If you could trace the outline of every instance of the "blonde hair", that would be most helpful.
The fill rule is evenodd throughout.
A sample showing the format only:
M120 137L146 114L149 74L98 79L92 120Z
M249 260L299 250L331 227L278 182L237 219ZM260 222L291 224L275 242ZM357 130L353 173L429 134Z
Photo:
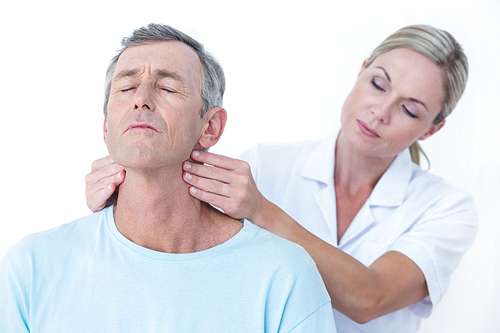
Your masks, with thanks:
M378 55L392 50L398 48L409 48L425 56L435 63L442 71L444 96L441 111L436 117L432 123L438 124L442 121L452 112L462 95L465 89L468 76L468 63L467 58L461 47L451 34L443 30L427 25L414 25L402 28L391 35L380 44L372 53L366 66L367 67L371 64ZM416 140L410 147L410 151L413 163L420 164L420 152L429 160Z

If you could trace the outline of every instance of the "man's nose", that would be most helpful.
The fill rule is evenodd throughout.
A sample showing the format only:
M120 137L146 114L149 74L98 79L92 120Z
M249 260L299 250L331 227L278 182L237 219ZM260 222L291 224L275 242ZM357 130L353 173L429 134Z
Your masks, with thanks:
M142 84L137 88L135 96L135 104L134 109L139 110L148 110L153 111L154 109L153 90L153 88L146 84Z

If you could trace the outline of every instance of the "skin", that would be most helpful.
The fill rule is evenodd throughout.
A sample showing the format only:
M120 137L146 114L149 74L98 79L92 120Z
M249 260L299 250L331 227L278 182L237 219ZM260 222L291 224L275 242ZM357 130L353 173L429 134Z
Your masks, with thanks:
M334 173L337 207L337 233L339 241L381 177L397 155L417 140L423 140L437 132L444 124L444 120L438 124L433 123L441 108L442 99L444 95L441 70L428 58L410 49L399 48L380 55L368 68L365 61L359 74L357 82L343 105L341 116L342 130L337 142L336 162Z
M167 162L172 165L189 157L188 150L194 146L203 129L204 122L196 113L188 111L201 109L201 97L198 84L201 68L196 55L187 45L177 42L155 44L132 47L126 50L117 63L111 89L107 117L104 124L104 137L113 160L125 167L150 170L161 167ZM159 150L158 146L167 148Z
M181 42L160 42L152 44L130 47L125 51L117 62L108 105L108 114L103 127L104 138L112 159L120 164L126 171L127 176L121 185L114 211L115 220L118 230L126 237L137 244L153 250L172 253L185 253L201 251L223 243L241 229L241 223L230 218L188 194L187 186L182 179L182 165L192 150L213 146L221 136L226 120L226 112L221 108L210 109L202 119L199 114L202 105L200 91L201 64L197 55L191 48Z
M336 193L338 240L339 242L378 181L397 155L417 140L423 140L437 132L444 125L444 121L438 124L432 123L440 111L443 96L442 73L434 63L417 52L403 48L390 51L377 57L368 68L364 62L356 83L343 105L341 117L342 129L336 144L336 164L333 173ZM315 261L331 297L333 307L358 323L365 323L386 314L410 306L429 295L423 272L409 258L398 252L387 252L375 261L370 267L366 267L351 256L323 241L302 227L278 207L263 197L256 186L247 163L226 157L195 150L191 155L193 160L211 165L204 165L190 161L184 163L184 182L191 184L190 191L192 196L220 207L229 215L238 218L245 218L274 233L297 243L304 247ZM121 183L117 180L111 163L104 167L102 184L87 192L103 192L103 185ZM108 196L113 192L109 189L105 191Z

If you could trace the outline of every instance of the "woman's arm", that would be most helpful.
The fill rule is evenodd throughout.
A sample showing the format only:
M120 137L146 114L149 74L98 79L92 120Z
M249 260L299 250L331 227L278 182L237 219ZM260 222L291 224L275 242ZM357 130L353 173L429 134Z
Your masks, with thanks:
M357 322L363 324L384 315L409 306L425 298L428 294L425 278L419 267L406 256L398 252L392 251L385 253L371 265L367 267L351 256L322 240L309 232L287 215L278 207L274 205L268 209L270 222L261 226L276 234L300 245L308 252L315 261L332 300L332 306L337 310Z
M425 298L428 294L425 278L419 267L408 257L398 252L392 251L386 253L376 260L370 267L366 267L354 258L310 233L278 207L263 197L256 187L248 163L226 157L205 152L193 152L192 157L196 161L211 165L184 163L184 180L192 186L190 192L194 197L217 206L234 218L245 218L265 229L304 247L315 261L330 295L333 307L358 323L365 323L386 314L409 306Z
M246 218L257 225L304 247L315 261L332 300L333 307L358 323L365 323L386 314L416 303L428 295L425 279L421 271L413 261L399 252L388 252L376 260L370 267L366 267L354 258L317 237L301 226L277 206L266 199L259 191L252 176L248 163L215 154L195 151L192 155L194 160L211 166L186 162L183 167L184 171L184 180L191 185L190 192L194 197L219 207L232 217L239 219ZM91 173L86 176L86 186L87 204L92 211L98 211L113 203L115 188L124 181L125 171L108 156L93 163Z

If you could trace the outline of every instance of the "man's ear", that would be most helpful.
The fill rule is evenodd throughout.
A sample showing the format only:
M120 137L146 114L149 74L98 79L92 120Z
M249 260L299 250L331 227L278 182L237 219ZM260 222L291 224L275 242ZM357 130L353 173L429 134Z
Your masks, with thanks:
M107 118L105 117L104 119L103 128L104 142L107 143L106 141L107 137Z
M424 140L432 135L438 131L444 126L445 122L445 120L443 120L437 124L433 124L429 130L430 131L428 131L420 137L419 138L418 140Z
M200 145L204 148L208 148L216 144L219 140L222 134L226 124L227 118L227 114L224 108L216 107L206 112L204 116L205 122L201 133L198 141Z

